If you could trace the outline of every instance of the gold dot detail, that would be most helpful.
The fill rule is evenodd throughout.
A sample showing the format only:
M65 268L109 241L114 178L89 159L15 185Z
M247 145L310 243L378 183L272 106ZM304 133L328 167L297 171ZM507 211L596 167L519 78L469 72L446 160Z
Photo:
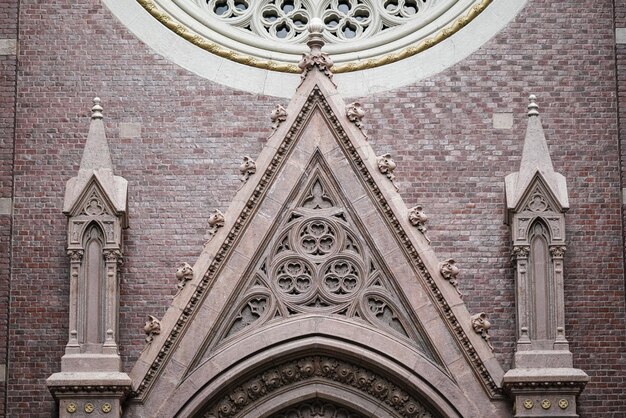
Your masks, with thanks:
M550 409L551 405L551 404L550 400L546 399L543 399L541 403L541 407L545 410Z
M534 405L533 401L529 399L528 399L523 402L523 405L525 409L532 409Z
M562 400L559 400L558 404L561 409L563 409L563 410L568 408L569 404L568 400L564 399L560 399Z
M66 407L66 411L69 413L74 413L77 411L77 407L75 403L71 402L69 403L68 403Z
M92 413L95 409L94 405L91 403L86 403L84 407L84 411L87 413Z

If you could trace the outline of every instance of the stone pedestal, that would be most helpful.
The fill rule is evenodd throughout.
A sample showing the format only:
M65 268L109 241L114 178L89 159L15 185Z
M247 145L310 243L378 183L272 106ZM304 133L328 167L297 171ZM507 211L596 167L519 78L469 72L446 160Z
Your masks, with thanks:
M131 390L131 380L126 373L118 372L63 372L54 374L47 379L47 385L51 393L59 402L59 418L99 417L118 418L122 416L121 403Z
M538 417L567 418L580 417L576 412L576 398L583 390L589 378L582 370L571 368L516 368L508 371L505 375L503 381L503 386L514 400L514 418Z

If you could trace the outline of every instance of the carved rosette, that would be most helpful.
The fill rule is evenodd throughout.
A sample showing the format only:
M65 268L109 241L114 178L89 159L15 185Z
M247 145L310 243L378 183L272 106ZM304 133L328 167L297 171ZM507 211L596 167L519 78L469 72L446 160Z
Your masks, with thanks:
M444 261L439 264L440 272L443 278L447 280L455 289L459 295L459 296L463 296L458 287L458 282L457 277L460 272L460 270L456 263L454 259L451 258Z
M482 312L477 314L476 314L471 317L471 321L472 327L476 333L480 335L486 342L490 349L493 351L494 347L492 346L488 332L491 327L491 323L487 319L486 313Z
M400 190L399 189L395 182L395 176L393 173L397 166L396 162L391 158L391 154L387 153L377 157L377 163L380 173L385 175L392 183L396 190Z
M353 389L384 404L388 408L397 412L399 416L409 418L430 418L434 417L427 407L398 385L365 368L342 360L324 356L311 356L287 362L267 370L245 381L209 404L203 415L206 418L226 418L239 416L246 410L251 411L255 403L279 390L284 390L290 386L313 380L324 382L336 382L349 386ZM318 414L314 417L325 417L327 416Z
M319 52L318 54L308 53L303 54L302 58L298 65L302 71L301 76L302 80L305 79L309 71L316 67L330 79L332 80L333 75L331 69L334 64L332 60L327 53Z

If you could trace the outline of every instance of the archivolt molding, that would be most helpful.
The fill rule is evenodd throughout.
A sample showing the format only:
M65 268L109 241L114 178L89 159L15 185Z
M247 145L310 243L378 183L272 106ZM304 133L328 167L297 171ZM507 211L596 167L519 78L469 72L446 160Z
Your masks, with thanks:
M227 418L244 416L246 411L252 410L255 404L285 388L313 381L334 382L349 386L367 396L373 397L387 405L397 412L398 416L410 418L432 418L436 416L406 388L368 369L343 360L328 356L308 356L286 362L266 370L240 383L223 393L215 399L209 401L209 406L196 416L207 418Z
M313 2L297 0L294 4L294 10L287 13L267 1L263 1L256 12L254 7L244 10L238 9L233 1L218 2L214 0L200 2L201 8L192 2L177 1L163 4L157 0L136 0L140 5L162 24L178 35L202 49L237 63L278 72L299 73L300 69L294 62L304 49L296 48L281 50L278 42L274 47L281 51L265 51L257 45L247 48L255 53L246 53L236 50L235 45L239 45L246 32L260 34L259 43L265 36L269 41L285 41L277 36L278 25L285 26L294 41L306 38L306 22L312 17L311 13L320 14L326 23L326 42L344 43L351 40L336 29L343 25L353 27L356 39L361 38L361 43L390 25L400 25L406 21L416 21L405 12L408 2L386 2L393 6L384 8L376 2L361 2L345 12L336 1L325 1L325 11L308 11L306 5ZM370 50L383 52L361 52L358 56L367 56L365 60L351 58L341 60L340 49L333 51L331 45L327 50L341 63L334 67L333 73L344 73L373 68L396 62L420 53L436 45L459 31L486 9L494 0L463 1L465 10L461 15L445 24L439 23L435 26L441 29L421 38L414 39L413 44L395 49L384 48L384 44L394 44L399 35L408 36L422 27L407 25L406 29L394 31L397 35L374 37ZM233 31L222 30L211 24L211 30L206 30L209 20L201 16L203 9L218 7L217 3L223 3L228 9L222 17L212 19L216 21L226 21L242 28L237 28ZM421 26L426 26L437 18L437 14L428 11L431 7L439 14L444 14L448 9L440 10L432 6L435 2L421 0L414 5L426 10ZM282 60L263 58L272 55L286 57ZM234 45L228 47L222 44L225 38ZM337 27L330 23L337 18ZM449 2L448 8L459 2ZM258 19L253 18L254 13L259 14ZM249 4L246 0L238 4Z
M182 312L164 341L134 393L136 397L143 398L151 385L162 370L163 366L176 347L199 306L207 295L215 279L220 273L231 250L235 246L286 159L315 107L320 108L334 132L343 151L380 213L395 236L415 272L418 279L423 281L435 306L439 309L442 318L459 344L465 357L490 397L500 397L501 391L482 360L446 298L439 289L437 284L403 227L363 159L334 113L319 87L315 86L304 103L268 165L246 203L227 234L221 234L224 238L201 279L197 284L187 304L181 308Z

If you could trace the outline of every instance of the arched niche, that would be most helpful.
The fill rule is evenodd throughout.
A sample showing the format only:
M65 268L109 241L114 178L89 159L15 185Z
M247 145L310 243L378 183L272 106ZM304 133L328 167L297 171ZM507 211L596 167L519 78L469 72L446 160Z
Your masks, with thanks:
M78 307L81 326L79 330L79 342L84 345L88 352L93 345L103 344L105 331L103 321L105 314L105 265L103 251L105 244L105 235L97 222L91 222L85 227L83 236L84 260L82 271L78 284L80 296L80 302Z

